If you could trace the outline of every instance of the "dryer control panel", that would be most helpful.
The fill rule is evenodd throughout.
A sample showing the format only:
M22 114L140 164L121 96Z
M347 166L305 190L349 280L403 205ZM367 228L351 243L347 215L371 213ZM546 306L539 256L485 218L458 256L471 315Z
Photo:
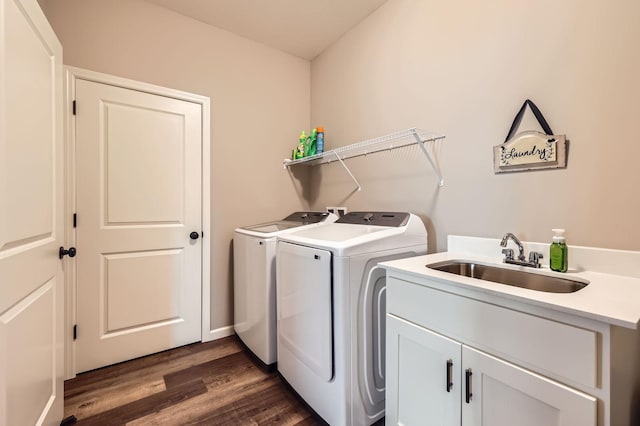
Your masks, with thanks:
M336 221L336 223L371 225L394 227L400 227L406 225L410 217L410 213L404 212L350 212L345 215Z

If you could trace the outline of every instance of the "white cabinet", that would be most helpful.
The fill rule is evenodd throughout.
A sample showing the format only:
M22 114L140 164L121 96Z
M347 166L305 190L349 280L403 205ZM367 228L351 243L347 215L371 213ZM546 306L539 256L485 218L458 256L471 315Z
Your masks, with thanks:
M596 426L596 402L595 398L537 374L467 346L463 344L462 349L463 374L465 381L462 402L462 425L507 426L517 425L522 426L556 425L561 426ZM466 402L467 391L469 395L469 402ZM469 383L467 388L467 374Z
M451 339L393 316L389 315L387 319L388 345L388 378L386 423L393 425L445 425L526 426L552 425L565 426L596 426L596 399L590 396Z
M386 322L387 336L386 425L460 425L460 403L462 395L461 376L461 344L457 342L405 321L389 314Z
M598 421L598 398L575 388L575 384L587 383L583 388L596 387L602 376L598 370L601 347L596 332L453 294L449 292L387 276L387 361L386 424L390 425L537 426L594 426L607 423ZM523 335L529 342L527 350L522 349Z

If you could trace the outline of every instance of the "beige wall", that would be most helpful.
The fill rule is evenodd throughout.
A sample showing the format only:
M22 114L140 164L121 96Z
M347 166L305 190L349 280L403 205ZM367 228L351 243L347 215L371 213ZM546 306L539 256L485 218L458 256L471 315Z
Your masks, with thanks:
M406 210L418 213L429 227L430 251L445 251L447 234L498 237L510 230L526 240L549 241L551 227L565 227L570 244L640 250L638 185L640 181L637 118L640 114L640 49L636 48L640 35L640 3L634 0L612 2L579 0L522 2L504 0L472 1L391 0L311 63L236 36L138 0L40 0L63 46L65 64L200 94L211 97L212 235L212 329L232 325L231 241L234 227L270 220L300 208L346 205L349 209ZM296 167L292 176L282 170L281 160L295 146L291 136L311 126L324 125L328 149L414 126L447 134L439 156L446 183L440 190L428 163L416 147L347 160L364 188L357 193L347 174L336 164L314 167L307 182L308 168ZM491 147L503 141L515 113L527 96L538 104L555 132L566 134L571 144L568 169L494 176Z
M43 0L48 17L64 48L64 64L208 96L211 100L211 193L212 205L211 267L212 329L232 325L232 283L231 242L234 227L280 218L303 206L297 196L297 182L282 169L282 160L295 145L296 136L301 129L309 127L310 66L308 62L138 0Z
M503 0L473 1L391 0L316 59L311 65L311 123L325 126L327 148L335 147L414 126L447 134L439 157L445 178L445 187L438 189L432 170L416 147L348 161L364 189L354 194L348 176L336 165L315 167L312 188L307 189L307 199L313 206L346 205L351 209L413 210L426 220L430 234L430 251L445 251L447 234L499 237L509 230L527 241L551 241L551 227L565 227L569 244L640 250L640 165L640 143L638 122L640 114L640 1L563 0L519 1ZM554 132L568 135L570 149L567 169L494 175L491 148L503 141L515 114L526 97L538 104Z

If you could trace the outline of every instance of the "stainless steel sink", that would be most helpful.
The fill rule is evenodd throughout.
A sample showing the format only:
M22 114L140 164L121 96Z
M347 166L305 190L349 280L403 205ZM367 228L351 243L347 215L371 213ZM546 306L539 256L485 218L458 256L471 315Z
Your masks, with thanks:
M575 292L587 286L588 282L579 281L572 279L551 276L535 273L476 263L467 261L454 260L450 260L426 265L429 268L462 276L513 286L545 292L558 293L570 293Z

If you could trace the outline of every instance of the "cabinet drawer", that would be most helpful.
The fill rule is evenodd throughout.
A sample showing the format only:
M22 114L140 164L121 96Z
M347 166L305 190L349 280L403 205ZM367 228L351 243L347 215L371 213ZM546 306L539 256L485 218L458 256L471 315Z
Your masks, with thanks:
M597 332L580 328L461 296L391 277L387 281L387 309L389 313L420 325L462 342L539 371L552 373L556 375L593 388L598 387L598 366L599 350Z

